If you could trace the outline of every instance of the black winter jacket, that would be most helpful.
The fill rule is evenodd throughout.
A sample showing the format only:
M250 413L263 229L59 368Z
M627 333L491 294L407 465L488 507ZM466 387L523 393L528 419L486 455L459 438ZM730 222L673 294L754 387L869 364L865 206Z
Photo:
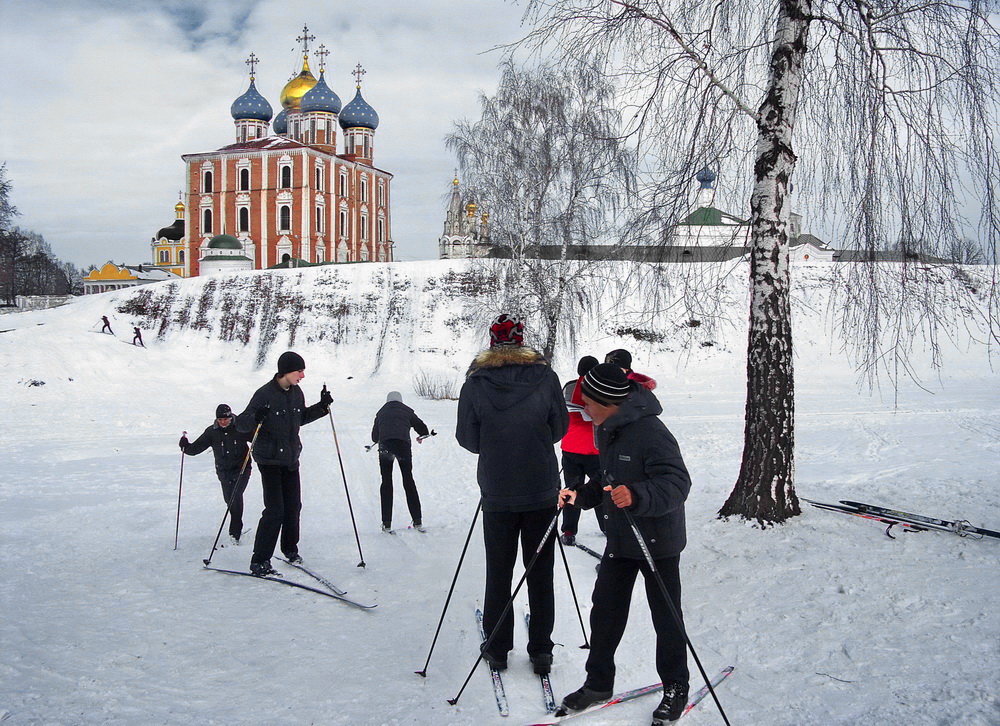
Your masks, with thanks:
M460 394L456 435L459 444L470 452L479 454L478 477L484 511L530 511L556 506L559 487L558 464L553 445L561 439L567 430L568 416L559 380L542 355L531 348L500 346L482 351L471 365Z
M225 427L220 427L217 423L213 423L194 441L189 444L184 450L185 454L193 456L201 453L211 446L214 454L216 471L220 479L234 477L239 471L243 465L249 446L250 435L239 431L233 423Z
M236 418L236 427L243 432L252 432L256 426L255 413L262 408L268 410L253 447L253 458L260 465L277 465L293 470L297 470L302 446L299 437L299 428L320 418L327 414L329 408L319 403L306 407L301 389L295 384L286 391L282 389L276 380L272 379L254 393L246 409Z
M676 440L659 418L662 408L653 393L633 382L631 393L614 416L595 428L604 482L587 482L578 490L577 505L589 510L603 501L607 537L606 556L634 559L645 558L624 514L610 499L610 493L603 491L603 485L628 485L634 501L629 509L655 560L678 555L686 545L684 503L690 489L690 479Z
M374 443L390 440L399 440L410 441L410 428L414 429L419 436L426 436L429 432L427 427L411 408L400 401L387 401L375 416L371 437Z

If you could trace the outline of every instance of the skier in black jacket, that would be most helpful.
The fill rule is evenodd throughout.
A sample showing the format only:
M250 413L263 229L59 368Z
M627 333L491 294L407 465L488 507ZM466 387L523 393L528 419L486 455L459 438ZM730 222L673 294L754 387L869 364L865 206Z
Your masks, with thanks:
M189 442L186 435L181 437L179 445L185 455L196 456L211 447L214 455L216 472L222 488L224 500L229 503L230 520L229 533L233 544L239 544L243 525L243 496L253 467L247 459L250 436L237 430L233 422L233 414L229 405L220 403L216 410L216 420L193 442Z
M690 489L690 479L675 439L658 417L663 410L655 397L641 383L629 380L621 368L613 364L600 364L587 373L581 385L585 411L594 422L604 485L590 480L576 491L565 489L560 493L560 505L591 508L602 502L606 519L607 544L595 585L590 619L592 632L590 653L586 665L587 677L583 687L565 697L563 704L567 710L579 710L612 696L615 674L614 655L626 627L634 581L641 571L656 635L656 668L665 688L662 701L654 712L654 724L679 719L687 699L689 677L683 628L674 618L623 511L630 511L649 549L678 613L682 610L678 559L686 543L684 504Z
M378 444L379 462L381 477L380 497L381 501L382 531L391 532L393 497L392 471L394 459L399 464L408 508L414 529L423 530L420 500L412 474L412 455L410 437L411 427L420 437L430 435L427 427L411 408L404 404L400 392L392 391L387 396L386 402L376 414L371 434L372 441Z
M302 448L298 428L326 415L333 400L324 385L319 402L307 408L299 384L305 377L305 362L301 356L288 350L278 358L277 372L271 380L255 392L246 408L236 420L239 431L250 432L260 425L252 452L261 472L264 509L257 528L250 568L252 574L264 576L275 572L270 562L280 533L282 553L290 562L302 562L298 550L301 495L299 472L299 456Z
M488 635L498 631L484 658L494 667L504 670L513 642L513 614L499 622L500 615L511 594L511 584L519 539L525 565L532 558L557 510L559 475L554 446L567 431L568 415L558 377L541 354L523 345L523 323L507 315L500 315L490 329L491 347L478 355L470 367L459 398L456 438L462 447L479 455L478 480L482 498L483 526L487 564L483 627ZM554 621L553 563L554 543L551 537L545 544L527 580L531 617L527 650L536 674L548 673L551 667L553 643L551 637Z

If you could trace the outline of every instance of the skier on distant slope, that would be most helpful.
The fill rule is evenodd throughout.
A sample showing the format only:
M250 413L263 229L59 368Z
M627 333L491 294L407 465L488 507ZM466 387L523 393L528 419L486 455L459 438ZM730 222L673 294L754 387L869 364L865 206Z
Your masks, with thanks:
M558 464L553 446L567 431L568 415L558 379L541 353L523 345L523 323L508 315L500 315L490 328L490 348L477 355L469 369L459 398L456 437L462 447L479 455L478 482L481 491L483 526L487 566L483 626L488 636L497 631L489 649L482 652L490 666L502 671L507 665L507 655L513 646L513 616L510 611L501 623L500 615L511 594L511 586L519 539L525 564L532 558L557 511L556 505L559 488ZM531 614L527 650L535 672L542 675L551 671L554 616L553 568L555 539L548 538L526 580Z
M233 422L233 414L229 405L220 403L216 410L216 420L193 442L189 442L186 435L181 437L179 445L185 455L196 456L211 447L214 454L216 472L222 488L224 499L229 505L230 521L229 533L233 544L239 544L243 525L243 496L253 467L247 459L250 434L239 432Z
M638 383L629 380L618 365L600 364L587 373L581 386L585 410L594 422L604 483L591 480L576 491L565 489L560 493L560 505L590 508L603 501L606 517L607 544L593 591L591 617L591 649L586 664L585 685L564 698L562 707L573 712L612 697L616 669L614 656L627 624L632 592L637 574L641 571L656 636L656 668L664 687L662 701L653 714L655 724L679 719L687 700L689 681L683 625L675 619L623 510L631 513L677 611L681 614L680 554L686 543L684 503L690 490L690 479L676 441L658 417L663 410L653 395Z
M391 532L393 501L393 484L392 479L393 461L398 461L408 508L413 527L419 530L423 530L420 500L412 474L412 454L410 436L411 427L420 437L429 435L428 428L409 406L405 405L399 392L393 391L387 395L386 402L376 414L371 434L372 441L378 444L379 463L381 476L380 496L381 506L382 531Z
M246 434L260 426L252 452L261 473L264 508L256 533L250 568L252 575L264 576L276 573L270 562L280 534L282 552L287 560L297 563L303 561L298 552L301 493L299 470L299 458L302 446L299 437L299 428L326 415L333 400L324 385L319 402L307 408L299 384L305 378L305 361L296 352L288 351L279 356L276 373L271 380L255 392L244 412L237 419L237 428Z
M132 343L134 345L145 347L142 339L140 327L134 326L134 335Z
M566 489L577 489L583 485L585 478L600 481L600 468L598 452L595 445L593 423L582 413L581 384L586 373L599 363L594 356L584 356L578 363L578 377L566 383L563 388L563 393L569 413L569 427L561 442L563 475ZM562 541L564 545L574 546L579 524L580 510L574 507L563 508ZM594 510L599 527L604 532L603 509L599 504Z
M113 331L111 328L110 323L106 315L102 317L103 326L100 332L102 333L106 332L110 334L114 335Z

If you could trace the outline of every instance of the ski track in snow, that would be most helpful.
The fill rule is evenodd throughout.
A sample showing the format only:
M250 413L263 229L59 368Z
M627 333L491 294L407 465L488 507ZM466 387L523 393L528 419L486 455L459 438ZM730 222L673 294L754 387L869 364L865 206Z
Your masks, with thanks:
M114 294L87 298L56 310L5 315L0 338L0 451L0 539L4 554L0 576L0 720L5 724L518 724L543 715L520 628L504 679L512 716L498 717L486 669L475 674L457 706L449 706L478 653L472 610L482 598L484 563L478 524L427 674L419 677L476 504L475 459L453 441L456 402L418 400L410 376L430 358L386 346L378 376L358 366L375 354L372 342L342 358L319 347L296 346L308 363L303 389L312 404L325 380L333 391L337 430L367 568L361 569L328 418L303 428L301 551L309 566L376 610L367 613L310 593L205 571L200 561L207 556L225 509L209 452L185 460L179 546L173 550L181 430L197 437L222 400L239 410L270 373L252 368L256 340L243 351L188 331L160 341L149 331L146 351L120 346L111 337L86 334L105 313L119 332L131 330L129 317L114 313ZM1000 542L965 540L944 532L899 533L890 541L877 523L803 506L803 516L770 530L714 519L738 472L743 422L741 331L733 331L705 358L683 369L674 354L600 334L578 354L632 348L637 369L657 377L665 420L679 441L695 482L687 506L689 545L682 558L686 623L706 670L738 667L718 692L733 724L969 724L1000 724L1000 608ZM831 356L822 332L813 331L814 344L797 353L797 490L824 502L847 498L999 528L1000 386L982 351L955 358L931 394L904 383L897 406L860 393L846 362ZM394 388L439 435L414 447L414 470L429 532L379 533L378 459L364 450L374 413ZM558 699L583 683L586 652L560 557L556 559L557 645L552 680ZM628 629L618 653L618 691L656 681L645 595L637 585ZM594 559L573 547L566 551L586 621L594 575ZM651 696L579 723L645 724L656 702ZM441 329L439 344L462 352L441 365L461 373L483 336L452 339L452 329ZM213 566L247 569L253 532L242 546L218 549ZM256 471L247 490L244 527L255 527L262 505ZM604 546L591 514L581 517L580 542L600 551ZM722 723L709 697L684 722L691 725ZM394 524L401 531L409 521L397 473ZM576 352L555 361L562 380L574 372ZM284 567L285 577L313 585L308 577ZM692 690L702 685L692 660ZM408 321L405 335L421 335Z

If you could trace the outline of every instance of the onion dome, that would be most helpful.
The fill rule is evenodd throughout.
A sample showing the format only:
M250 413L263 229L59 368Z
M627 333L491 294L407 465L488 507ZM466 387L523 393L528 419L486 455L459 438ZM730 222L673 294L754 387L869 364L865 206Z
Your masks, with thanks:
M184 236L184 220L179 218L172 225L159 229L154 239L166 239L172 241L180 241Z
M469 217L475 217L478 206L475 202L469 202L466 206L466 212Z
M315 86L311 89L302 97L300 106L301 112L320 111L327 112L336 114L340 112L342 107L342 103L338 95L328 87L325 81L325 74L321 71L320 77Z
M273 129L276 134L285 134L288 130L287 111L283 108L275 117L272 125Z
M256 89L254 82L252 78L248 90L231 104L231 114L234 120L247 120L251 119L267 122L271 120L273 113L271 105Z
M717 177L713 171L707 167L704 167L697 173L695 178L700 184L702 189L708 189L713 188L713 185Z
M340 112L339 121L340 126L344 129L360 127L373 130L377 128L379 121L378 114L363 98L359 87L355 96Z
M208 246L209 249L229 249L242 250L243 248L242 244L234 236L227 234L221 234L214 237L209 241Z
M285 109L292 109L299 108L302 97L317 84L317 80L312 74L309 68L308 59L304 56L302 69L300 73L289 81L284 87L281 93L280 102Z

